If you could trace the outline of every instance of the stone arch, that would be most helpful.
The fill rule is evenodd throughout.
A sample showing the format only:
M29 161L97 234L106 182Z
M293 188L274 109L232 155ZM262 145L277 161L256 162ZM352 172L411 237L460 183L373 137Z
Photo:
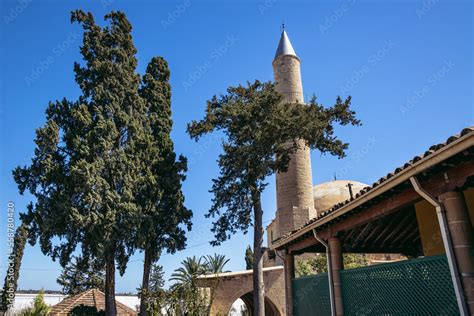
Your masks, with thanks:
M265 316L281 316L280 312L278 310L277 306L273 303L269 297L265 296ZM249 313L251 316L253 315L254 301L253 296L253 292L248 292L240 297L239 297L245 304Z
M229 312L234 302L240 298L243 299L247 306L252 306L253 302L252 291L253 293L252 271L246 271L232 272L215 275L206 276L199 279L199 286L203 288L210 288L212 284L217 284L215 291L215 296L211 308L211 315L227 315ZM266 306L268 311L273 311L270 315L285 316L285 295L283 267L270 267L264 269L265 299Z

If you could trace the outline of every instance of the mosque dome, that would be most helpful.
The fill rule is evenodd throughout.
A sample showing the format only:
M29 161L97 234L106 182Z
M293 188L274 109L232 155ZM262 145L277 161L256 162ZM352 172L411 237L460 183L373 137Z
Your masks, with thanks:
M335 180L315 185L314 184L313 191L314 205L316 210L319 212L325 211L329 209L333 206L350 198L350 193L348 185L350 183L352 186L353 197L361 190L369 185L360 182L349 180Z

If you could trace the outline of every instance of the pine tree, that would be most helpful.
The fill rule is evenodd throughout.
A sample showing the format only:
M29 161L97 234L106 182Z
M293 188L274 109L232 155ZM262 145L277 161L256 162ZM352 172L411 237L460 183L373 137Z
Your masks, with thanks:
M105 273L103 264L96 260L89 262L89 260L81 257L75 257L72 261L67 264L58 278L57 283L61 285L63 294L70 295L75 295L90 289L98 289L104 292L105 288Z
M247 270L251 270L253 266L253 253L252 249L250 245L248 245L247 249L246 247L245 256L246 268Z
M44 289L41 289L35 298L31 307L25 309L19 312L18 316L46 316L50 313L51 307L45 303L44 298Z
M139 184L137 199L142 211L142 217L140 223L140 239L138 245L145 253L143 277L141 293L140 315L145 316L148 308L146 307L151 265L157 261L161 252L165 250L170 253L183 249L186 241L185 230L181 227L182 223L190 231L192 212L184 206L184 196L181 189L181 184L184 180L187 167L186 159L182 156L176 157L173 144L170 135L172 127L171 112L171 88L169 83L170 73L167 62L162 57L154 57L149 63L140 88L139 93L145 105L147 137L143 139L141 146L144 150L140 158L140 164L143 176Z
M85 63L74 65L75 79L82 92L75 102L65 99L50 103L46 111L46 124L37 130L35 154L29 166L19 167L13 172L21 194L27 189L36 199L21 219L30 226L30 243L39 242L43 253L57 259L63 267L69 262L72 252L78 247L84 257L101 259L106 265L106 315L116 315L115 296L115 268L123 275L130 256L136 248L141 218L141 209L135 198L138 192L138 184L141 180L140 162L143 140L148 135L144 128L146 119L145 104L138 94L140 76L135 73L137 62L135 56L136 52L131 35L131 26L123 13L114 11L105 16L108 26L102 28L95 23L93 15L79 10L71 12L71 22L78 22L84 30L82 45L80 51Z
M166 298L167 300L167 292L163 287L165 283L163 267L161 265L153 264L151 267L147 292L146 299L146 315L154 316L157 315L162 315L161 311L164 307L165 309L167 305ZM140 298L144 293L142 292L144 288L139 288ZM140 300L143 302L143 299Z
M13 251L11 255L8 259L7 271L5 277L4 284L1 296L1 302L0 311L6 312L13 304L14 294L16 291L19 277L19 273L26 243L28 235L28 228L26 224L22 222L22 224L16 229L13 241Z
M255 82L246 86L229 87L226 94L219 97L214 96L207 104L205 117L200 121L193 121L188 126L188 132L192 138L197 140L204 135L218 130L224 134L223 151L218 160L220 171L219 177L214 179L211 191L214 195L212 206L207 216L218 217L213 226L212 231L215 236L214 245L219 244L228 239L230 235L240 230L246 233L252 224L254 229L254 256L253 260L254 306L256 316L264 316L263 259L262 245L263 236L261 195L267 184L266 179L277 172L287 172L290 155L303 145L327 153L342 157L348 145L339 140L334 134L334 123L359 125L354 113L350 108L350 97L343 101L338 97L334 106L326 108L316 102L314 97L308 105L300 104L283 104L281 95L276 92L274 84Z
M156 292L162 289L165 283L164 275L163 266L155 264L153 264L151 269L149 287L150 292Z

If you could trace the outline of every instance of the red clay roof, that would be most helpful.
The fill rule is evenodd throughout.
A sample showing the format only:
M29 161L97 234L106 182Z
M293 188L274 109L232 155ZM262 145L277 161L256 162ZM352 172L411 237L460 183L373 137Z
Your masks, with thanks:
M75 307L82 305L88 306L92 306L96 307L98 311L105 310L105 294L97 289L91 289L86 291L65 299L59 303L53 306L51 312L48 314L51 316L64 316L68 315ZM125 305L117 301L116 300L117 315L122 316L136 316L137 312Z

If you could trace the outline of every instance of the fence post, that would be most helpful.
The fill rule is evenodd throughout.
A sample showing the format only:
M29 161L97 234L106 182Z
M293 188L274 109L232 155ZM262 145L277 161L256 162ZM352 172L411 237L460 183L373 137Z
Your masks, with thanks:
M446 192L439 196L439 199L445 208L448 225L456 259L464 290L464 294L471 314L474 314L474 245L472 227L464 196L461 192L451 191L453 192Z
M292 283L293 279L295 276L294 259L294 255L287 252L285 255L284 260L285 287L286 309L286 315L289 316L293 316L293 302Z
M331 237L328 241L329 246L331 254L332 271L333 289L335 304L336 315L343 315L344 313L343 309L342 292L342 287L341 283L340 270L344 269L343 265L343 261L342 246L340 239L336 237Z

